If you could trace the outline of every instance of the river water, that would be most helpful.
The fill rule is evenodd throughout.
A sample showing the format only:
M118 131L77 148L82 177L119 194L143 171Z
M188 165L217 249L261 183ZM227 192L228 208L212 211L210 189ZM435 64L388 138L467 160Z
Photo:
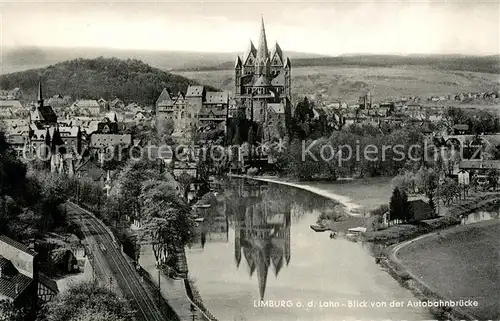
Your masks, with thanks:
M418 320L433 319L426 309L408 306L408 302L419 302L410 292L402 287L386 272L376 265L368 246L341 238L330 239L328 232L318 233L309 228L311 224L315 224L320 213L335 213L344 210L340 204L298 189L271 184L246 182L241 180L232 180L212 203L212 207L198 210L205 219L198 229L198 241L186 250L191 277L195 282L206 306L219 320L230 321L253 320L257 321L292 320ZM349 219L342 224L348 227ZM353 220L353 227L360 223Z

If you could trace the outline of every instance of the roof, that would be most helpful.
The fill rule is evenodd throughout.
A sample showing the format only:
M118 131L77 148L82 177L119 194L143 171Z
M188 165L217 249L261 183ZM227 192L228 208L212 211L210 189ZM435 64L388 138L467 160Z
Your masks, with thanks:
M204 87L205 86L201 86L195 85L197 86L190 85L187 90L186 95L186 97L198 97L203 95Z
M5 119L1 121L8 127L15 128L20 127L24 127L29 125L29 124L28 120L24 119Z
M121 99L117 98L116 98L109 104L113 106L120 103L124 103L123 102Z
M27 289L33 280L29 277L21 273L14 268L13 273L7 277L3 274L0 278L0 299L5 298L9 298L15 300ZM3 258L2 261L8 261L7 259Z
M76 169L75 172L81 173L85 173L95 181L97 181L106 176L106 171L101 168L93 163L90 159L88 159Z
M261 28L259 38L259 42L257 50L256 58L256 62L260 64L265 62L269 55L269 51L268 49L266 35L263 16L262 18L261 16Z
M81 108L96 108L100 107L99 103L95 100L79 100L75 102L74 105Z
M283 114L285 113L285 109L283 104L281 103L268 103L268 109L273 111L274 113L279 114Z
M274 86L284 86L285 84L285 78L283 73L280 73L280 74L273 79L272 78L271 84Z
M286 58L284 67L287 68L291 68L291 62L289 58Z
M279 45L277 41L272 51L271 60L272 58L274 63L274 58L277 53L278 57L279 55L280 63L283 64L283 54L282 50Z
M59 131L62 137L77 137L80 130L80 127L78 126L61 126L60 128L59 126Z
M47 130L45 129L34 129L33 132L31 139L34 140L41 140L45 139L45 138L47 134Z
M52 107L48 106L39 106L32 112L31 116L33 120L37 120L54 123L57 122L57 116L53 110Z
M43 284L46 287L51 290L54 294L58 294L59 292L59 290L56 282L44 274L42 273L40 273L38 274L39 278L39 283Z
M2 272L2 275L5 276L11 277L18 273L18 272L14 265L13 265L11 261L0 255L0 268Z
M164 101L170 101L172 100L171 96L172 96L170 91L167 88L163 88L162 93L161 91L160 95L157 100L157 104L158 104Z
M29 247L8 237L4 235L0 235L0 243L2 242L7 244L21 251L33 256L37 255L37 253L29 248Z
M21 103L17 100L0 100L0 107L5 108L9 108L22 109L23 107Z
M114 146L122 144L129 145L133 144L132 143L132 138L130 134L92 134L91 136L90 145L93 147L97 147Z
M435 213L431 206L427 203L420 199L416 200L409 201L409 205L412 209L414 219L417 220L422 220L434 217Z
M453 129L464 131L465 131L469 130L469 126L466 124L455 124L453 127Z
M223 91L224 92L207 92L206 95L206 103L213 104L228 104L229 96L227 92Z
M256 56L257 52L257 51L252 41L251 40L248 48L243 57L243 63L246 64L249 57L251 54L254 58Z
M500 160L461 160L459 164L459 168L462 169L500 169Z
M106 112L105 117L111 122L117 122L118 118L116 112L112 111L107 113Z
M241 69L242 65L242 62L240 57L238 55L235 63L235 69L239 69L237 68Z
M261 86L259 87L268 86L272 83L263 75L261 75L257 80L256 82L255 80L254 86Z

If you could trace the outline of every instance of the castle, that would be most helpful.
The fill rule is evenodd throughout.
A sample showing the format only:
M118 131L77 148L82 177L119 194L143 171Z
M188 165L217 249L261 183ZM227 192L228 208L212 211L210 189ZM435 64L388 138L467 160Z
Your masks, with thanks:
M242 58L238 55L235 65L235 97L236 105L242 115L247 119L256 123L263 128L263 140L267 141L283 137L286 133L291 107L291 63L289 58L285 58L281 49L276 41L274 49L269 52L266 36L264 21L262 17L258 49L251 41L248 49Z
M180 92L175 95L166 88L164 88L156 102L156 114L157 128L159 132L172 131L172 136L183 142L189 141L193 137L196 130L214 130L218 129L225 132L228 107L229 96L227 92L221 92L209 91L203 86L190 85L187 89L186 94Z

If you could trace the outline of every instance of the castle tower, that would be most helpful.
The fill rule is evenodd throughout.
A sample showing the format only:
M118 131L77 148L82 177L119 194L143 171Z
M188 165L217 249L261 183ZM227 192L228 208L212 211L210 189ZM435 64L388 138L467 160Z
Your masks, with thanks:
M283 54L282 50L279 45L278 42L276 42L271 54L270 58L271 60L271 74L274 75L278 75L281 70L283 69L284 65Z
M236 60L235 67L235 94L237 95L241 94L241 86L242 68L242 62L239 56L238 56Z
M260 34L256 49L251 40L247 50L242 58L237 57L235 63L235 102L241 116L258 124L259 131L256 141L284 134L275 134L286 132L282 127L288 128L289 124L288 116L291 109L291 61L285 57L281 48L276 41L272 51L269 50L263 16L261 17ZM265 133L275 133L270 135Z
M255 72L255 61L257 53L257 50L254 45L252 41L250 39L250 43L248 48L243 58L243 71L244 75L254 74Z

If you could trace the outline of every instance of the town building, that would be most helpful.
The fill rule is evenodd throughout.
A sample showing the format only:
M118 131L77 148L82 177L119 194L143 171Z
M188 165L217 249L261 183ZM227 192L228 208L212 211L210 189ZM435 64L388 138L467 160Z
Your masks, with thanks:
M129 134L101 134L93 133L90 138L90 147L98 149L106 149L116 147L121 145L126 146L132 146L132 136Z
M109 102L103 98L102 97L97 101L102 111L109 111Z
M172 136L181 141L187 141L192 139L194 133L201 131L207 127L219 128L225 132L228 114L229 100L229 94L226 92L207 91L204 86L190 85L187 89L186 94L179 92L175 95L170 92L167 88L164 88L156 102L156 119L158 131L162 133L166 131L172 132Z
M0 100L0 119L10 119L22 117L25 113L26 111L23 107L20 101L16 100Z
M44 303L48 302L58 294L57 286L55 282L46 276L39 272L38 254L34 250L34 245L29 247L10 238L4 235L0 235L0 301L5 300L11 302L18 307L27 309L29 315L33 318L36 312L37 302Z
M23 97L23 93L21 89L17 87L11 90L0 90L0 100L21 100Z
M89 116L96 116L100 114L101 112L101 106L96 100L88 99L83 99L75 102L71 105L71 109L77 113L81 114L85 114Z
M287 120L291 112L291 63L289 58L285 58L282 50L277 42L271 52L268 47L263 17L261 23L261 28L258 46L256 49L251 40L248 49L243 57L238 56L235 65L235 98L237 107L242 110L241 115L245 115L246 119L257 123L263 127L263 138L267 139L280 138L270 135L281 131L273 127L278 127L283 125L287 127ZM279 111L279 121L276 121L276 112ZM275 104L279 104L282 106L277 109Z
M120 99L119 98L115 98L114 100L109 103L109 108L110 110L123 109L125 106L124 102Z

